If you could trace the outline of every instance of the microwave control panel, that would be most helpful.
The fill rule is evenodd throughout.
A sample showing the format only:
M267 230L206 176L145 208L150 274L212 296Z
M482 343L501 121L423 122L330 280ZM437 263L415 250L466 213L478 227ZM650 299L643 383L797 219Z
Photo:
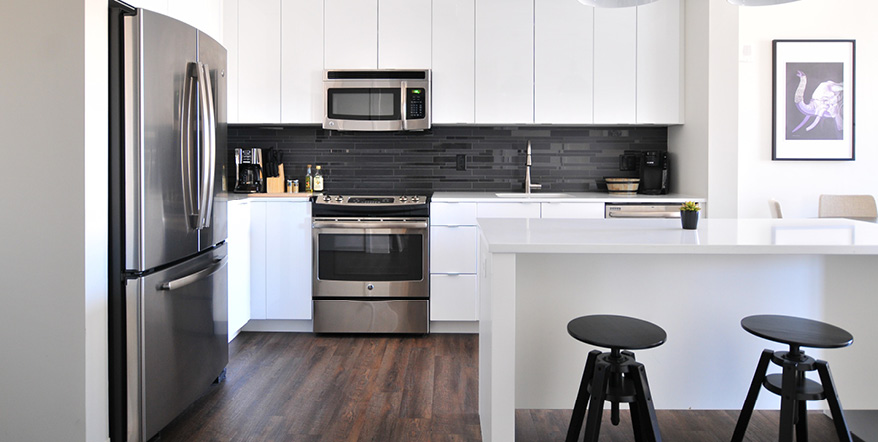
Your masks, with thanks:
M422 119L426 118L426 89L422 88L407 88L406 95L406 101L407 105L406 112L406 119Z

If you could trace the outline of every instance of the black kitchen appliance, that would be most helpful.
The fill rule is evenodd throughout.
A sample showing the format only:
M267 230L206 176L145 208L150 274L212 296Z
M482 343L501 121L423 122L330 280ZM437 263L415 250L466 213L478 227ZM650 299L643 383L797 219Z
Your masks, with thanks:
M643 194L650 195L669 194L669 162L668 153L664 151L644 151L641 156L640 163L640 180L638 193Z
M320 195L314 197L312 208L313 270L313 328L315 333L413 333L424 334L429 332L429 222L428 196L356 196Z
M264 166L262 153L262 149L258 148L235 148L236 184L234 190L237 193L255 193L264 191Z

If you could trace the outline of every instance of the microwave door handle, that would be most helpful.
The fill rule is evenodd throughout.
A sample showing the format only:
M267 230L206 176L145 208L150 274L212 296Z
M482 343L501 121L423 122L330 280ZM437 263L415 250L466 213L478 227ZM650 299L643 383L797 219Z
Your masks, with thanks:
M197 187L194 179L196 175L191 164L194 157L192 136L194 115L192 110L195 90L193 84L196 80L197 76L195 63L188 63L186 67L186 74L184 78L181 99L180 137L182 188L185 218L190 229L198 229L198 214L195 206Z
M401 83L401 106L400 104L402 126L402 130L408 130L407 109L407 95L406 97L407 89L407 82L403 80Z

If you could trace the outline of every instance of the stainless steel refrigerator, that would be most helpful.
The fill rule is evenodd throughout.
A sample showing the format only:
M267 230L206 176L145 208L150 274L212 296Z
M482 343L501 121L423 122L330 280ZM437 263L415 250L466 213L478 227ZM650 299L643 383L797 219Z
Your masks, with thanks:
M226 50L212 38L190 26L166 16L121 4L111 4L110 58L111 62L110 205L110 402L111 440L148 441L223 376L228 360L227 307L226 112Z

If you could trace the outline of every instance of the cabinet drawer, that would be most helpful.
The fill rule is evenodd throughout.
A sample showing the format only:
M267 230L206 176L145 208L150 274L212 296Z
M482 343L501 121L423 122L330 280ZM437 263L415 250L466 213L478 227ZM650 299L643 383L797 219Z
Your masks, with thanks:
M604 218L604 203L561 203L549 202L547 203L541 203L541 218L548 218L585 219L600 219Z
M478 294L477 275L431 275L430 319L434 321L478 321Z
M540 218L540 203L479 203L477 209L477 218Z
M477 227L473 226L454 227L435 226L430 229L431 236L430 245L430 273L477 273L477 250L478 244Z
M430 203L430 219L432 225L476 225L476 203Z

